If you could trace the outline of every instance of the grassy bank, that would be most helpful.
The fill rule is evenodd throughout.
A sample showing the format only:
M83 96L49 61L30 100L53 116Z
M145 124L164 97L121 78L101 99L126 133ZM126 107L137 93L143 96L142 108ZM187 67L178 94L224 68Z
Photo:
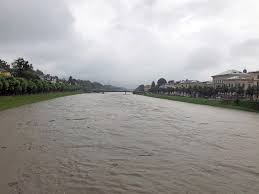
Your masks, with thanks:
M3 110L7 109L21 106L27 104L48 100L56 98L61 97L78 94L82 93L77 91L78 92L61 92L51 93L35 94L31 95L13 96L0 96L0 111Z
M183 102L197 104L203 105L207 105L217 107L227 108L239 110L254 112L259 112L259 102L241 101L238 103L233 102L235 101L229 101L217 100L201 98L184 97L180 96L172 96L155 94L145 93L144 95L146 96L164 99L170 100Z

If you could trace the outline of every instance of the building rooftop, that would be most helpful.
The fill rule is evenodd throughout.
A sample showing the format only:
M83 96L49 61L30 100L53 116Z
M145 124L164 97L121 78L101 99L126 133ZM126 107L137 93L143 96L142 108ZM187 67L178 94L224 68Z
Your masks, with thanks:
M249 79L250 78L251 80L251 76L250 76L247 74L242 74L244 75L240 74L242 75L237 75L229 78L226 80L238 80L236 79L240 80Z
M213 81L204 81L201 83L205 83L210 84L211 83L212 85Z
M233 70L228 70L221 73L217 74L211 77L224 75L229 75L234 74L232 75L237 74L245 74L242 72L237 70L231 69Z
M200 81L196 80L181 80L180 82L181 84L192 83L198 83Z
M248 72L251 73L259 73L259 69L258 71Z
M234 76L227 79L229 80L233 80L240 79L244 79L242 77L238 76Z

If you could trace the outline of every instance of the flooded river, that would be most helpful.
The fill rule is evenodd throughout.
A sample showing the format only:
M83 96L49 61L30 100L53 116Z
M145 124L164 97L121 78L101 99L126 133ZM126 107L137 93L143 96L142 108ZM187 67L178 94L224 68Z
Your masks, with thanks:
M1 133L9 133L6 137L17 135L16 140L9 142L2 136L0 144L0 156L11 159L0 162L1 168L7 174L14 168L8 168L8 164L17 163L19 167L9 176L0 175L0 181L15 193L92 193L175 193L259 193L259 114L184 103L133 95L124 95L120 93L108 93L104 94L85 94L61 98L0 112ZM19 138L27 139L21 142Z

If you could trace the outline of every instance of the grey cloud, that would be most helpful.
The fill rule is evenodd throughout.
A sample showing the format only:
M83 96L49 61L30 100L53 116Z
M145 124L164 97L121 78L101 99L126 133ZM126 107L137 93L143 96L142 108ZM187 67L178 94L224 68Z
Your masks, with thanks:
M252 57L259 56L259 38L255 38L257 39L248 39L232 46L232 50L231 51L233 55L238 56Z
M221 53L220 50L212 49L214 48L208 48L206 47L204 48L197 49L193 52L192 52L188 58L186 69L187 69L194 72L197 71L201 71L205 70L212 69L221 65L223 61L223 59L224 53Z
M224 10L228 8L228 7L233 1L232 2L229 0L219 0L215 1L207 0L198 0L194 1L191 1L184 4L180 7L181 9L194 15L201 17L214 17L220 15Z
M62 0L46 0L42 1L34 0L1 0L0 24L1 28L0 33L0 41L10 44L14 42L16 43L20 41L22 42L31 41L40 41L60 39L65 36L69 33L73 23L73 18L67 7L64 4Z
M256 63L259 59L258 55L259 41L259 28L254 25L255 15L249 15L256 12L257 0L251 0L247 3L241 0L181 0L177 1L165 0L133 0L129 1L119 0L47 0L43 1L35 0L1 0L0 5L1 9L0 16L0 57L9 61L20 56L27 58L37 67L46 72L66 77L70 75L83 79L88 79L105 83L121 85L133 88L141 83L150 83L160 77L168 79L194 79L209 80L211 74L223 71L228 68L235 69L243 68L244 64L248 64L248 68L252 70L257 69ZM242 12L238 12L238 7L242 7ZM239 13L233 17L232 13Z

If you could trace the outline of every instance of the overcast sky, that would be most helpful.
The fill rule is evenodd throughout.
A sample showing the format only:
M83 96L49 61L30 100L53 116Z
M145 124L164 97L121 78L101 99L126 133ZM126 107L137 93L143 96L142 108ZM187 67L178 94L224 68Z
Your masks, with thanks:
M33 63L35 67L52 74L62 77L73 76L73 77L133 88L142 83L148 83L161 77L171 80L188 79L209 80L211 75L230 69L241 70L246 67L248 71L259 70L259 0L0 0L0 57L10 62L17 57L23 57Z

